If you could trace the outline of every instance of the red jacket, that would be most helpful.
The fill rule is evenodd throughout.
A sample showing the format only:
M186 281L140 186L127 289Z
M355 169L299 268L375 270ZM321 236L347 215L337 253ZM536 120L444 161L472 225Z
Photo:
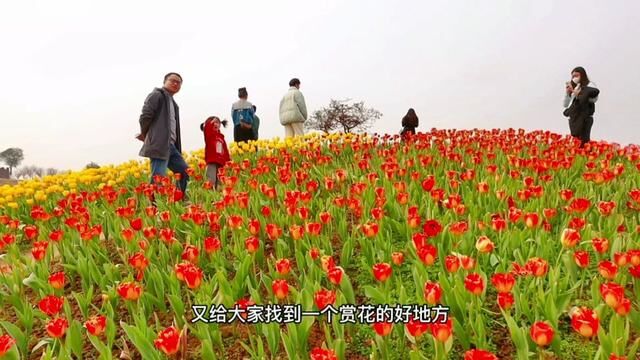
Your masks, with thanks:
M215 164L223 166L226 162L230 161L230 156L224 136L219 130L215 130L212 122L207 121L201 125L201 129L204 133L205 147L205 160L207 164Z

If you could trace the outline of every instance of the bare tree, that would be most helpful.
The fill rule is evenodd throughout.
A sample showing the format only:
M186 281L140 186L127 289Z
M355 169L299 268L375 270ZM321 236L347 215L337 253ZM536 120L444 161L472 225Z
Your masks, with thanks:
M332 99L328 107L323 108L314 112L310 119L305 123L307 128L318 130L328 133L335 130L340 130L346 133L354 131L365 131L371 127L375 121L382 117L382 113L372 108L365 107L364 102L349 103L350 99L344 100L336 100Z
M28 166L25 166L18 169L15 174L16 178L32 178L36 176L41 177L45 174L45 170L43 168L32 165Z
M94 162L90 162L90 163L86 165L85 169L96 169L101 167L98 164Z
M45 172L47 176L48 175L51 176L51 175L55 175L59 173L59 170L54 168L47 168Z

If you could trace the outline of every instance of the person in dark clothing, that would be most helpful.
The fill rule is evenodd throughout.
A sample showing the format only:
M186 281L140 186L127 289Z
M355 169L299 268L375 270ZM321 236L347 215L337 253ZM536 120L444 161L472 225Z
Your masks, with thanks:
M247 100L248 96L247 88L242 88L238 89L238 94L239 100L232 105L232 110L231 115L234 127L234 142L247 142L254 139L254 133L253 129L255 112L254 113L253 104Z
M591 130L593 123L593 115L595 111L595 104L599 95L599 89L595 87L595 84L591 83L584 68L580 67L576 67L572 72L572 80L566 83L566 92L564 104L565 105L564 116L569 117L569 124L571 135L581 140L580 148L590 141Z
M410 108L407 113L403 118L402 120L402 124L403 130L402 128L401 135L404 135L403 136L408 133L415 135L416 131L414 130L418 127L419 123L419 120L413 108Z
M140 156L150 158L151 174L151 183L157 175L165 177L168 169L181 175L178 185L183 194L185 194L189 177L187 172L188 166L182 155L179 108L173 97L181 89L182 79L178 73L168 73L164 78L163 88L155 88L147 97L144 103L139 120L140 133L135 137L144 143L139 153Z

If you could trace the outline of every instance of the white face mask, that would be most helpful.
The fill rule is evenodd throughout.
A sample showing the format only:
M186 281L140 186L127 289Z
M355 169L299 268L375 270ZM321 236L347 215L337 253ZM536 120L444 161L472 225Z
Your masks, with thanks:
M575 77L572 79L573 83L578 84L580 84L580 79L579 77Z

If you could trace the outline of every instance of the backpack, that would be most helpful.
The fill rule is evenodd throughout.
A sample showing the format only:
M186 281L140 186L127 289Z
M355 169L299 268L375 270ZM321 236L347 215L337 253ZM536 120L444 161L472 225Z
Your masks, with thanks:
M254 121L254 112L252 108L247 108L243 109L238 109L234 110L233 115L233 121L234 125L239 125L240 123L241 122L249 125L253 125Z

